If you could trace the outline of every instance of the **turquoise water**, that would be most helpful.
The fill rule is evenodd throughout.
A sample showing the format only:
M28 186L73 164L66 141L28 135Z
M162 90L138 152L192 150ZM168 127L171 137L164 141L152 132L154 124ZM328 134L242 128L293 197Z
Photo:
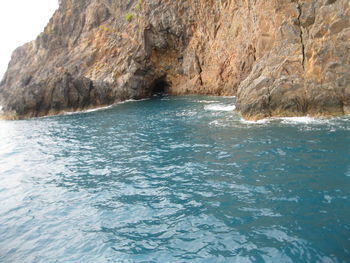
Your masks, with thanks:
M165 97L135 102L129 102L98 111L23 121L0 121L0 262L94 262L346 262L350 261L350 117L327 120L314 120L307 118L275 120L269 122L251 123L244 122L233 111L233 98L190 96L186 97Z

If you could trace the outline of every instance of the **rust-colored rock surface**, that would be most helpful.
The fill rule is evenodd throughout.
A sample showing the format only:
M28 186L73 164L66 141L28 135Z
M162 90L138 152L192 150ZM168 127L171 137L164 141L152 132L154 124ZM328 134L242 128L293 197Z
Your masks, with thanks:
M41 35L36 40L16 49L0 87L0 102L3 118L14 119L56 114L66 111L73 111L110 104L127 99L140 99L164 89L171 94L192 94L237 95L237 109L245 118L254 120L272 116L330 116L350 113L350 2L346 0L191 0L184 1L164 0L60 0L60 6Z

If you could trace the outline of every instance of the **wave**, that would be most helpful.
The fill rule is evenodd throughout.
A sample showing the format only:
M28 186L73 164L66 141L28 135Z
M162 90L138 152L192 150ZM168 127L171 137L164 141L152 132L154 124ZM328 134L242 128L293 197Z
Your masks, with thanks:
M112 107L116 104L112 104L112 105L101 107L90 109L80 111L64 112L63 115L69 115L78 114L87 113L99 111L107 109Z
M71 115L76 114L87 113L99 111L108 109L113 107L119 105L131 102L136 102L140 101L149 100L149 98L144 98L146 99L138 99L140 100L131 99L115 103L111 105L101 107L90 109L80 111L66 112L62 114L64 115Z
M273 121L279 121L284 124L321 124L329 121L328 119L320 118L315 118L307 116L303 116L301 117L277 117L265 118L260 120L254 121L250 121L243 118L241 118L241 122L249 124L260 124L269 123Z
M271 118L267 118L255 121L253 121L247 120L243 118L242 117L240 121L243 123L248 124L262 124L269 123L271 120Z
M204 107L205 110L214 111L234 111L236 108L236 106L234 105L216 104L210 104L212 105L208 105Z
M149 100L152 98L144 98L142 99L130 99L119 102L116 103L111 106L113 106L126 103L133 102L137 102Z
M281 120L282 123L290 124L294 124L294 123L298 124L299 123L303 124L320 123L326 121L323 119L318 119L306 116L302 117L285 117L277 118L275 119Z
M192 102L201 103L208 103L206 104L213 103L218 103L218 101L208 100L196 100Z

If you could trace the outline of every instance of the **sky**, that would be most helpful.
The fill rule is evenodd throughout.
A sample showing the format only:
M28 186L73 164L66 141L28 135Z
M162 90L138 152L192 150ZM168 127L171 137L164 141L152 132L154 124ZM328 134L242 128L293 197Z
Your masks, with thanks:
M0 43L0 80L5 72L13 51L18 47L36 38L43 30L56 9L58 8L58 0L0 0L0 36L1 34Z

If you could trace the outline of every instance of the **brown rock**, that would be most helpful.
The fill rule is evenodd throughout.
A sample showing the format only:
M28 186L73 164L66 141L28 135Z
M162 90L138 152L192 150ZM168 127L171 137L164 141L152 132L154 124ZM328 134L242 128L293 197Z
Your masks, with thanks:
M22 118L47 115L111 104L129 98L139 99L163 90L173 94L194 94L237 95L237 108L246 119L258 119L271 116L299 116L309 114L315 116L349 114L350 107L350 5L348 0L268 0L194 0L186 1L132 0L128 1L114 0L60 0L60 6L41 35L36 40L16 49L0 87L0 104L5 118Z

